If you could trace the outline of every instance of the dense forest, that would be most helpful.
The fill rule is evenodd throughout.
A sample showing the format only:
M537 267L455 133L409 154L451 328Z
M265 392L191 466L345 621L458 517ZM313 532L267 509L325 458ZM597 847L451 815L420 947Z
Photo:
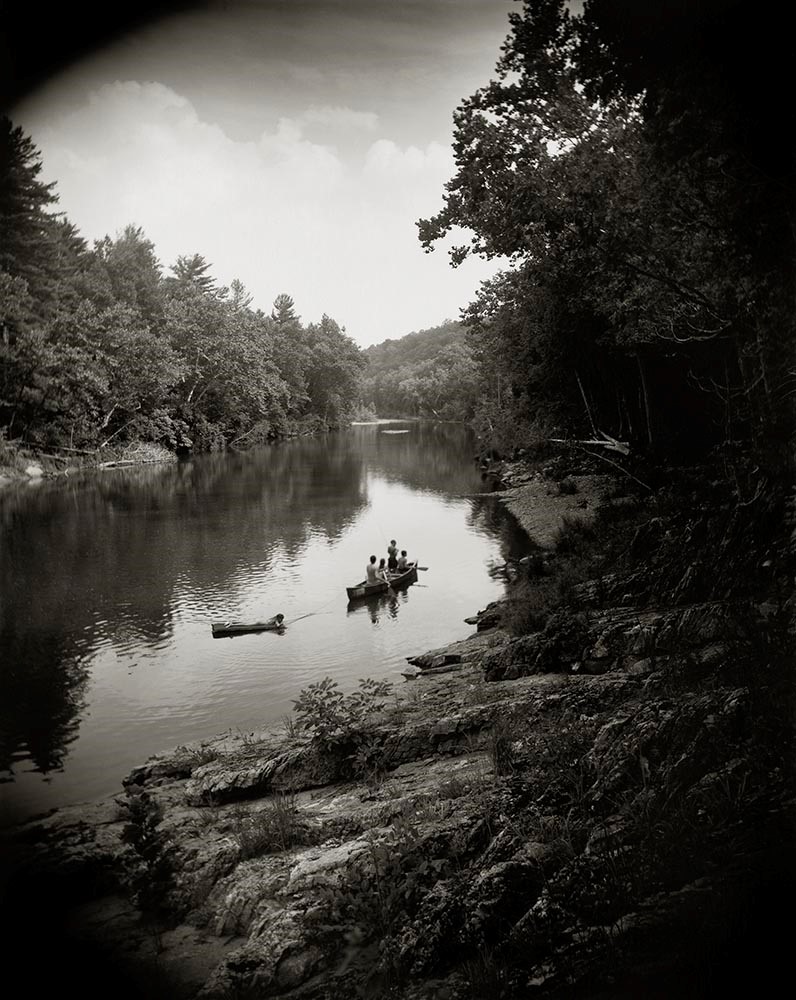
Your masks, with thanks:
M454 266L470 253L511 262L462 312L482 388L475 419L484 435L500 450L557 437L618 440L649 454L692 457L719 449L724 462L733 462L739 451L755 452L755 463L780 464L791 428L794 391L794 176L793 115L781 44L768 19L740 0L707 0L699 5L588 1L579 17L561 0L528 0L510 16L511 29L499 60L497 78L462 102L455 115L456 175L447 183L441 212L418 223L421 242L429 252L438 240L463 229L472 239L451 251Z
M337 425L349 415L364 362L361 351L334 320L325 314L319 323L302 324L289 294L278 294L270 314L251 308L251 297L237 279L228 287L218 285L205 258L199 253L183 256L165 271L143 231L132 224L114 238L107 236L90 247L57 206L55 186L41 181L42 159L33 141L7 118L0 119L0 432L5 440L44 452L55 450L86 451L129 442L152 442L174 451L211 451Z
M463 620L477 629L466 638L408 657L407 684L391 692L383 657L350 695L330 676L304 687L281 731L242 732L178 747L135 768L112 801L35 819L14 835L10 948L44 995L55 995L71 972L80 991L120 984L127 997L511 1000L618 1000L778 995L791 969L787 914L796 888L794 637L796 633L796 491L794 484L796 177L790 34L778 13L743 0L517 0L494 78L454 112L455 169L436 215L416 223L426 252L453 236L452 264L478 254L503 266L453 321L360 352L331 318L303 327L287 294L266 314L253 310L243 287L218 288L202 255L182 257L164 274L144 233L133 227L90 248L57 212L32 143L8 122L0 129L0 434L43 451L146 439L174 449L219 449L342 421L350 411L469 420L481 438L484 481L506 488L469 499L474 525L507 516L529 537L529 553L490 570L505 579L505 596ZM196 580L226 578L251 562L259 540L291 512L285 558L318 527L329 541L350 530L349 512L379 504L359 452L343 434L321 447L177 464L155 477L99 484L124 507L130 488L147 490L151 509L187 513L232 466L244 479L235 545L216 558L218 525L205 526L206 545L185 549ZM5 720L16 746L36 735L35 760L56 766L89 679L80 644L19 633L9 647L35 681L26 700L17 670L8 686L20 708ZM74 511L39 527L51 547L99 562L106 601L120 601L113 551L120 531L152 566L167 522L112 519L98 539ZM420 427L420 444L373 429L368 469L409 489L439 483L447 501L460 502L456 456L411 479L460 429L438 424ZM172 629L165 572L152 593L159 636ZM351 490L329 499L330 469L343 463ZM39 722L41 693L54 690L48 731ZM435 602L433 564L421 592ZM10 505L44 503L26 490ZM43 935L53 960L37 964ZM68 665L52 685L52 661Z
M510 262L453 321L360 351L331 317L303 326L288 295L279 295L270 314L255 309L240 282L218 286L202 254L185 255L165 270L145 234L135 225L89 246L57 207L54 185L42 182L40 153L22 130L3 118L0 135L0 427L7 439L40 449L91 449L131 441L152 441L174 450L210 450L256 442L345 420L361 400L364 412L473 421L483 439L501 452L558 438L599 440L622 449L673 456L718 455L726 467L744 453L773 468L787 455L796 377L791 347L794 333L794 167L790 109L781 107L786 60L772 57L749 73L747 53L778 45L742 0L707 0L686 15L666 4L653 13L628 2L590 1L576 17L562 0L534 0L513 13L494 81L463 101L453 117L456 170L437 215L417 222L425 250L455 232L470 233L470 241L451 251L454 266L471 253Z
M472 419L478 392L477 369L461 323L449 320L440 326L411 333L397 340L388 340L363 351L368 364L362 378L360 391L363 404L385 417L419 417L461 421Z

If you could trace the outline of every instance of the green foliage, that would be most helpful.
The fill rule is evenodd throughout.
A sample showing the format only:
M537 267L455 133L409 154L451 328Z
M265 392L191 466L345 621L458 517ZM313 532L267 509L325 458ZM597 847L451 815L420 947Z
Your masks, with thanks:
M561 519L561 526L557 529L555 537L555 551L560 554L579 554L597 538L597 531L590 519L575 515L564 514Z
M542 630L548 618L559 602L555 580L543 577L528 579L521 577L511 586L503 613L502 623L511 636L522 636Z
M497 442L521 444L524 428L536 420L557 426L557 436L591 437L601 429L636 446L671 453L702 453L720 440L745 441L772 452L770 440L783 441L792 425L787 343L793 341L793 246L790 242L793 156L780 140L750 142L750 135L761 137L758 114L771 103L764 82L755 74L756 105L739 85L741 75L715 38L743 39L748 20L740 4L726 12L709 3L677 32L663 19L659 38L639 8L617 20L609 0L596 0L574 17L560 0L527 0L514 15L498 66L498 77L462 103L455 116L456 175L447 185L442 212L419 223L421 241L428 250L441 238L461 229L473 233L470 243L453 250L454 263L471 253L511 259L511 266L483 288L462 316L470 331L481 387L476 416ZM700 54L708 40L706 64Z
M121 841L130 845L139 857L140 867L131 877L132 887L137 904L145 911L155 912L161 909L172 873L171 868L164 851L169 839L160 826L164 813L162 805L145 790L131 785L127 790L127 797L122 806L128 820L123 828Z
M393 687L392 683L369 678L360 680L358 690L347 696L340 691L337 682L329 676L303 689L293 704L299 727L327 746L347 745L355 734L366 728L376 713L383 711Z
M285 851L295 846L312 844L318 841L318 832L310 828L300 815L295 796L292 792L276 792L263 807L256 810L239 810L233 817L233 836L240 849L241 857L246 859L278 851Z
M19 449L15 442L8 442L6 430L0 427L0 467L4 466L14 468L18 467L22 461L19 455Z
M358 378L364 362L361 352L334 320L324 314L319 324L301 325L290 295L277 296L271 316L251 309L251 296L237 279L228 287L218 287L202 254L180 256L165 278L153 244L139 227L129 225L114 238L106 236L89 249L70 222L48 210L57 199L52 184L40 183L40 154L29 138L4 118L0 128L0 424L11 438L35 448L99 449L140 439L183 451L210 451L262 443L295 430L324 430L347 420L358 399Z
M361 380L361 399L383 417L416 416L453 420L467 420L471 417L477 389L475 365L466 342L464 328L457 322L449 321L441 326L410 334L398 340L388 340L364 351L368 366Z
M524 730L522 722L517 716L509 715L500 715L495 718L490 729L487 747L490 758L496 775L501 776L512 774L517 765L517 743Z
M212 293L215 288L215 281L209 271L211 266L201 254L194 254L190 256L180 255L172 268L175 281L193 285L204 293Z
M291 326L298 323L298 318L295 312L295 303L291 296L285 293L280 293L274 301L271 316L272 320L280 326L285 325Z
M336 680L327 677L302 690L294 705L297 729L307 732L328 752L336 756L344 772L366 780L370 784L379 784L390 767L390 759L382 741L374 729L375 719L385 708L393 687L391 682L360 679L358 690L346 696L339 690Z
M573 495L578 493L578 486L576 481L571 477L568 476L558 482L558 491L559 495Z
M468 996L476 1000L503 1000L507 995L509 975L502 958L497 954L495 950L482 945L475 951L474 955L462 964L462 974Z
M442 877L449 864L446 858L430 856L417 827L412 821L399 817L386 834L372 835L368 838L366 851L350 864L340 885L327 890L323 899L326 923L338 927L335 937L339 939L339 930L344 930L346 937L360 945L373 941L378 944L378 956L364 983L364 996L384 996L386 991L401 982L407 972L400 959L400 935L417 913L430 888Z
M350 414L351 421L374 421L378 418L378 414L376 410L373 402L364 403L359 401L353 408Z
M309 360L304 371L310 408L328 423L336 425L348 418L353 409L358 393L359 374L366 364L359 349L334 320L324 314L319 324L310 324L303 333L302 338Z
M107 236L102 240L97 241L94 248L95 278L98 282L104 278L104 293L107 299L102 305L122 302L138 312L147 325L158 325L163 319L164 298L161 267L155 253L154 243L148 240L140 227L129 225L113 240Z
M53 183L45 184L39 179L42 168L40 153L28 136L5 116L0 116L0 272L19 279L30 296L29 305L32 318L41 319L52 312L56 290L58 265L57 240L58 218L48 210L58 201Z

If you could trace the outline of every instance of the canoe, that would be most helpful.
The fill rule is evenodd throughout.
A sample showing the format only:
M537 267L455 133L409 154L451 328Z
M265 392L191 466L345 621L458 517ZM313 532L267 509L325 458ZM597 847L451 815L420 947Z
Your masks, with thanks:
M243 634L267 631L272 631L283 632L286 626L283 620L280 624L275 617L264 622L244 623L231 621L223 622L212 622L212 631L213 637L228 637Z
M395 589L403 586L407 586L417 581L417 566L414 562L404 573L388 573L390 582L380 581L374 584L369 584L363 581L352 587L346 587L349 600L365 598L387 592L390 589Z

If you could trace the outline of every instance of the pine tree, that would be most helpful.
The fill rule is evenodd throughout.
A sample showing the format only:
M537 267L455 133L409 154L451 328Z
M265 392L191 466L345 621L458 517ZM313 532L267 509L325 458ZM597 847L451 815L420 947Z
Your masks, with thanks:
M296 314L294 301L291 296L285 293L280 293L274 301L271 316L274 321L281 325L297 323L299 318Z
M47 316L51 311L54 303L62 242L59 230L59 216L47 210L58 201L54 183L44 183L39 176L42 169L41 154L31 139L4 115L0 120L0 270L25 281L38 319Z
M200 254L196 253L190 256L181 254L171 269L177 282L190 283L204 292L210 293L215 290L215 280L208 272L212 265Z

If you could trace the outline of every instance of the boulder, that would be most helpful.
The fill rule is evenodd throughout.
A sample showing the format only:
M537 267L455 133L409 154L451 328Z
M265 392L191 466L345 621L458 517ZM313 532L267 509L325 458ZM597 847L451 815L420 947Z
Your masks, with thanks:
M429 667L430 670L437 670L440 668L453 664L461 664L462 660L461 654L455 653L450 653L446 652L433 657Z
M506 679L513 679L533 673L539 647L539 640L536 634L511 639L486 652L481 659L481 664L486 680L490 681Z
M463 665L459 662L454 662L446 665L442 664L430 667L421 671L421 675L424 676L435 675L459 671L463 669Z

